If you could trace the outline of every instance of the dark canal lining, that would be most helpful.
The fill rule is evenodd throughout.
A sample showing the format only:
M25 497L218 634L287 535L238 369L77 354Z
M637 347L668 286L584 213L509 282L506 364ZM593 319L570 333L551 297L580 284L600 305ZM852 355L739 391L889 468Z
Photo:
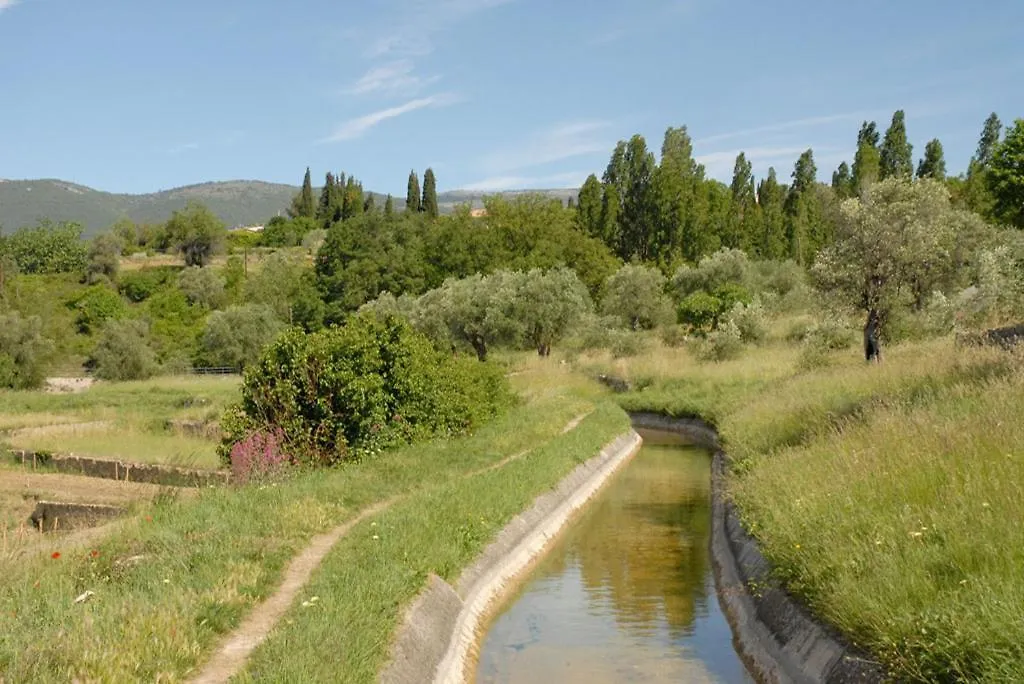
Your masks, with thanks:
M598 684L618 682L751 682L732 646L732 635L716 599L709 555L711 510L709 453L681 445L676 434L641 430L645 444L632 461L606 486L569 527L493 622L481 646L476 681L483 683L532 683L555 682Z

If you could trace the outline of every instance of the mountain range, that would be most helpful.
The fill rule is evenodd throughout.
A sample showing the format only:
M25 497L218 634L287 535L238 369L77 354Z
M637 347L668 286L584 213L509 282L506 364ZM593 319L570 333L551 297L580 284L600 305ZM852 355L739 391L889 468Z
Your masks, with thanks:
M181 209L192 199L204 203L230 227L261 224L279 213L283 214L299 188L291 185L245 180L201 183L148 194L119 194L104 192L70 182L56 179L0 180L0 226L7 232L35 224L40 219L77 222L83 226L83 234L87 237L100 233L120 219L125 217L140 223L153 223L166 221L174 210ZM458 205L468 203L479 207L484 196L492 194L515 195L526 191L482 192L456 190L437 194L441 213L450 213ZM577 194L574 189L536 191L565 201ZM384 195L372 192L379 207L383 204ZM404 198L396 198L396 206L404 205Z

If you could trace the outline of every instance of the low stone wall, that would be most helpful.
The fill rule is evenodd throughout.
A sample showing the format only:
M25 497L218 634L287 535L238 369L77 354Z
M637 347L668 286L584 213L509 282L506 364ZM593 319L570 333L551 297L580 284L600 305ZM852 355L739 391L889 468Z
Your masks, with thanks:
M491 610L495 609L515 578L528 569L571 518L639 448L642 439L633 430L603 447L600 454L580 465L552 491L537 498L531 508L515 518L504 528L476 562L462 573L454 588L438 577L431 576L425 589L408 610L391 650L390 661L379 680L390 684L455 683L469 680L481 631Z
M697 445L713 450L712 477L712 521L711 552L719 601L731 626L737 651L751 673L758 681L775 683L796 682L871 683L884 681L884 670L879 664L847 643L838 633L820 622L796 599L788 594L772 576L770 565L761 552L755 539L746 532L733 505L724 493L729 459L721 448L716 431L698 418L673 418L651 413L630 414L635 427L672 431L682 435Z
M35 529L44 532L70 530L85 527L90 527L110 518L116 517L124 513L124 509L119 507L105 505L39 501L36 506L30 518Z
M46 467L65 473L116 480L182 487L198 487L215 486L227 484L230 476L229 472L191 469L154 464L148 464L84 457L71 454L64 455L11 449L10 453L15 462L29 467Z

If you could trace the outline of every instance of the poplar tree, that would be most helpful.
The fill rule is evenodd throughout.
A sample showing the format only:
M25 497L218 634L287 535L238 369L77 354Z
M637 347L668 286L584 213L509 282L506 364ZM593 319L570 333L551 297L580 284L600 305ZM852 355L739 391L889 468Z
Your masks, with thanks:
M752 171L752 164L746 159L745 153L740 152L735 160L733 178L730 186L731 206L729 226L727 234L722 236L722 247L739 248L749 250L755 241L754 236L757 231L757 209L755 187Z
M905 116L903 110L897 110L893 115L890 126L885 135L880 151L880 179L895 178L910 179L913 175L912 145L908 142L905 121Z
M832 188L840 199L846 199L853 195L854 186L853 177L849 165L844 161L839 166L832 176Z
M436 179L432 168L427 168L424 175L423 182L423 198L419 210L425 212L429 218L433 219L438 217L439 213L436 186Z
M595 237L602 238L602 231L603 193L602 186L596 175L591 174L585 181L580 189L576 206L576 221L579 228L587 234Z
M919 163L916 174L918 179L925 178L931 178L940 181L945 181L946 175L946 167L943 149L941 142L937 139L933 139L926 144L924 156Z
M414 213L420 211L421 201L421 197L419 179L415 171L410 171L407 188L406 211Z
M762 228L757 250L762 258L769 259L782 259L787 253L785 215L784 206L786 194L786 188L778 183L775 168L770 166L766 179L759 184L757 192L757 197L760 210Z
M1008 129L1005 138L994 147L986 176L989 191L993 200L993 213L1002 222L1024 230L1024 119L1015 119L1013 127Z
M869 185L879 180L880 170L880 153L878 147L880 137L878 132L876 123L864 121L858 134L857 149L852 169L852 194L861 195Z
M652 257L652 228L655 217L655 208L652 182L656 163L653 154L648 151L645 139L640 135L634 135L627 144L623 159L626 176L624 180L625 193L623 197L623 210L620 216L620 238L619 255L624 261L636 257L643 261Z
M800 264L804 265L809 263L814 253L813 235L815 231L815 223L819 220L816 190L816 168L813 157L813 151L809 148L801 155L796 164L792 175L793 181L785 201L786 235L790 256Z

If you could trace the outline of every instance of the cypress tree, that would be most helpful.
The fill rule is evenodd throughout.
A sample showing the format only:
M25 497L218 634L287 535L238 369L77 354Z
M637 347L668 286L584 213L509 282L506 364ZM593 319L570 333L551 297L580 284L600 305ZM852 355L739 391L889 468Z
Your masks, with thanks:
M904 110L897 110L893 115L890 127L886 132L880 151L880 179L896 178L911 179L913 174L912 145L907 141Z
M334 201L336 194L334 177L331 172L327 172L324 186L322 190L316 212L316 220L325 226L329 225L333 218L334 210Z
M937 139L933 139L927 143L925 150L924 157L921 159L917 168L917 176L919 179L924 178L930 178L941 181L945 181L946 175L946 167L943 149L941 142Z
M421 196L419 180L418 176L414 170L410 171L407 188L406 209L407 212L416 212L420 211Z
M393 217L394 213L394 204L392 195L389 193L386 198L384 206L384 215L389 218Z
M436 179L432 168L427 168L424 175L423 182L423 198L419 210L425 212L430 219L437 218L439 213L436 186Z
M372 213L376 211L375 199L372 192L367 194L363 204L363 209L364 213Z
M983 129L975 156L975 160L981 168L988 168L992 160L995 149L999 143L1002 131L1002 125L998 116L993 112L985 121Z
M289 215L293 218L305 217L308 218L314 218L316 214L316 201L315 201L312 187L310 169L307 167L301 189L292 200L291 206L288 210Z
M364 207L364 201L362 185L356 180L354 176L349 176L344 189L343 219L347 220L362 214Z

